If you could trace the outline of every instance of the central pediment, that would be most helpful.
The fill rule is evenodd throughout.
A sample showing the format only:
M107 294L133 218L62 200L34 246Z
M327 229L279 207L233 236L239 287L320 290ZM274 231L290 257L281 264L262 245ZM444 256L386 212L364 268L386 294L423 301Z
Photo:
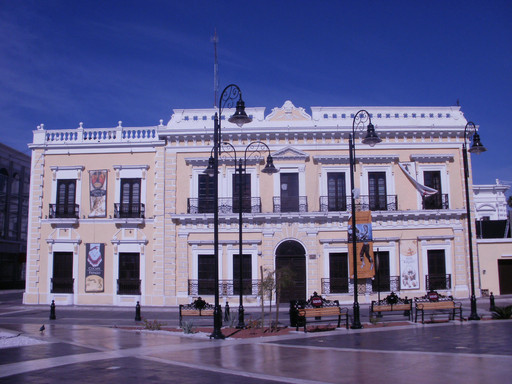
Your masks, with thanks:
M267 121L280 121L278 122L287 121L311 121L311 116L305 112L305 109L300 107L295 107L291 101L287 100L281 108L273 108L271 113L264 119Z
M309 158L309 154L298 149L290 146L284 148L273 153L272 156L274 159L285 160L301 160L305 161Z

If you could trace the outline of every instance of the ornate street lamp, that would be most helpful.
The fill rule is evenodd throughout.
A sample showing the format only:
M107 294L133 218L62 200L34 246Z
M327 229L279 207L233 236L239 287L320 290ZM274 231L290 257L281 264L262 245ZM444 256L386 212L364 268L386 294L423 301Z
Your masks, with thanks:
M470 198L468 182L470 176L469 171L468 159L466 143L472 136L473 142L469 150L470 153L479 154L486 151L486 148L481 143L479 134L478 134L476 125L472 122L468 122L465 127L464 132L463 152L464 170L465 178L464 176L466 199L467 221L468 230L469 252L470 267L471 289L471 313L468 319L471 320L481 320L477 313L477 303L475 293L474 265L473 258L473 248L472 243L473 241L471 225L471 219Z
M215 292L214 315L214 327L213 332L210 337L216 339L223 339L224 337L221 331L222 321L222 312L219 301L219 212L218 189L218 169L220 149L221 129L221 121L222 111L225 107L232 108L236 100L236 111L227 121L237 124L239 127L253 120L245 113L245 105L242 98L242 93L239 87L234 84L230 84L222 91L219 102L218 113L216 112L214 118L214 137L213 162L209 163L212 167L214 182L214 253L214 268L215 272L214 285Z
M243 215L244 207L243 203L244 199L243 192L244 175L246 174L247 166L247 160L253 158L258 160L264 157L263 153L268 152L265 166L260 172L267 174L273 174L280 171L275 168L269 147L264 143L260 141L254 141L247 145L244 152L244 157L237 160L237 152L233 145L227 142L221 143L219 157L231 158L236 166L235 171L238 182L238 202L239 224L239 308L237 328L241 329L245 328L243 300ZM211 176L215 175L213 166L214 160L211 155L208 167L204 172Z
M353 314L353 322L351 326L352 329L359 329L363 327L360 321L360 310L358 300L358 288L357 265L357 252L356 219L354 174L354 169L356 160L355 151L355 132L356 128L362 131L364 130L364 126L368 121L367 131L366 135L362 142L371 146L372 147L382 141L377 135L371 120L370 114L365 110L360 110L354 115L352 127L352 132L349 137L349 149L351 190L352 230L353 266L354 295Z

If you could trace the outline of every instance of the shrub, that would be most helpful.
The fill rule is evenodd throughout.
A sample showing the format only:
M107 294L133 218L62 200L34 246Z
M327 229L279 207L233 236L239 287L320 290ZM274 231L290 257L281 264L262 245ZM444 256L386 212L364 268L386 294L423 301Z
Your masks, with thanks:
M512 318L512 305L508 305L510 306L502 307L496 306L492 311L492 318L495 319L508 319Z
M161 328L164 324L159 322L156 320L151 321L147 319L143 319L144 327L144 329L153 330L160 330Z
M187 322L187 321L182 323L182 327L184 334L190 334L194 333L194 327L193 322Z

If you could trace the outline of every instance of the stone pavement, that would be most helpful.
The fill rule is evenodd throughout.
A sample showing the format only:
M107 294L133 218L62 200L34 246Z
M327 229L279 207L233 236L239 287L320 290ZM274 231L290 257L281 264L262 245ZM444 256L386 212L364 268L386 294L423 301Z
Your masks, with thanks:
M118 317L130 315L131 311L116 308L93 310L78 308L57 308L57 320L49 322L47 307L25 307L0 296L0 330L42 341L42 344L0 348L0 382L17 383L91 382L98 383L116 382L131 383L305 383L474 383L509 382L512 371L512 321L505 320L432 324L412 324L355 330L339 329L331 332L313 333L294 332L285 336L244 339L209 340L206 334L192 336L160 331L134 331L111 327L112 322L134 321ZM176 310L164 313L160 310L156 315L177 318ZM38 329L44 322L46 329L41 333Z

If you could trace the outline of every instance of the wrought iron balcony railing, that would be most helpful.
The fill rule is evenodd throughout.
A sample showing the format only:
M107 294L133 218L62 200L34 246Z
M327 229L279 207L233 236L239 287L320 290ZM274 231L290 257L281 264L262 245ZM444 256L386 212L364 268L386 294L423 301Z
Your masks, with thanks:
M361 195L356 200L356 210L361 211L365 211L369 210L374 211L396 211L398 206L397 201L397 195L370 196L366 195ZM338 197L334 196L320 196L320 212L337 211L351 211L351 196L342 196Z
M49 204L49 219L68 218L72 218L79 219L79 204Z
M321 280L322 290L322 294L346 293L349 293L349 277L345 278L322 278Z
M141 280L137 279L118 279L117 282L117 294L120 295L140 295L141 293Z
M449 203L448 194L436 194L434 195L428 196L423 199L423 209L427 210L442 209L449 209Z
M114 205L114 216L116 219L125 218L145 218L145 205L141 203L136 204L116 203Z
M205 295L215 295L215 279L188 279L188 293L190 296ZM239 279L234 280L219 280L219 294L222 296L230 296L239 295ZM258 295L259 290L260 280L256 279L243 279L243 295L254 296Z
M74 293L74 279L72 278L52 278L51 281L51 293L70 293L68 294Z
M447 290L451 289L451 274L448 274L444 275L426 275L425 278L426 291L437 290Z
M214 213L214 198L188 198L187 203L187 212L191 214L208 213ZM227 198L219 198L219 213L224 214L239 213L239 201L238 197L229 197ZM261 201L260 197L242 197L242 213L261 213Z
M350 196L320 196L320 212L337 211L347 211L347 208L350 204Z
M360 195L358 199L356 199L356 210L365 211L396 211L398 208L397 195L388 195L376 196ZM348 210L351 210L351 204L349 199Z
M379 292L395 292L400 291L400 276L389 276L386 278L382 278L382 277L378 280L376 276L372 281L372 290L374 293Z
M273 210L275 213L288 212L308 212L308 207L307 196L298 196L286 197L274 196L273 201Z

